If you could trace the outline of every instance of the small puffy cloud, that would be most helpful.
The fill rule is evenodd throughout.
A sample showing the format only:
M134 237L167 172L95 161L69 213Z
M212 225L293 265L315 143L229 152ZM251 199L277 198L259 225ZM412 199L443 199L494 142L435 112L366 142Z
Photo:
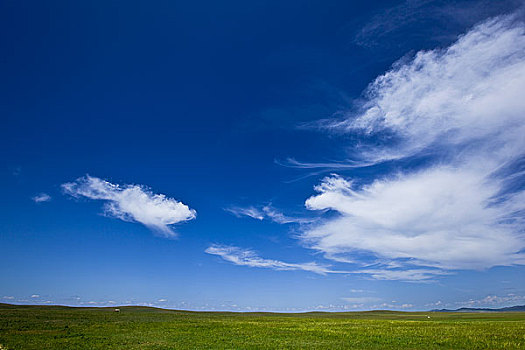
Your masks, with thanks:
M40 298L40 295L36 294L34 294L30 296L32 297L30 298L36 298L34 299L39 298Z
M9 300L13 300L16 298L13 296L3 296L3 299Z
M45 193L41 193L37 195L36 195L33 197L32 198L33 201L37 203L46 202L50 201L52 199L51 196Z
M197 212L186 205L172 198L167 197L163 194L155 194L146 187L141 185L122 185L114 184L96 177L87 176L80 178L73 182L62 184L64 192L74 197L85 197L91 199L106 201L104 208L104 212L106 215L130 222L139 222L152 230L161 234L167 237L177 236L170 225L194 219Z
M318 264L314 262L302 263L288 263L277 260L263 258L257 255L254 251L233 246L216 245L212 245L205 250L206 253L219 256L223 259L236 265L263 268L267 268L275 270L300 270L312 272L319 274L336 273L344 273L344 271L334 271L329 269L328 266Z

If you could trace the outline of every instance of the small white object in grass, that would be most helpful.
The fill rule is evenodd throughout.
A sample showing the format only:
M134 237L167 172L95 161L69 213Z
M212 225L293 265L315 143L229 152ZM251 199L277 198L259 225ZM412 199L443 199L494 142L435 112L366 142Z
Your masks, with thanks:
M113 310L116 312L120 312L120 309L117 308Z

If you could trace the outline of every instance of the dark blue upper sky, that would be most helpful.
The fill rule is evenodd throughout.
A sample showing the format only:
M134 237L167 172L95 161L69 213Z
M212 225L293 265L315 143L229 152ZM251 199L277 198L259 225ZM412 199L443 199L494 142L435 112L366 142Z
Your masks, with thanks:
M430 283L405 282L405 278L383 278L374 272L362 273L329 255L335 252L348 254L347 243L329 247L306 237L316 230L327 231L335 216L346 212L333 205L305 208L304 201L317 193L312 189L331 173L350 178L358 185L369 184L389 173L417 169L433 159L428 153L377 161L365 168L311 167L304 163L347 163L357 153L363 143L380 144L391 141L386 132L370 135L348 132L327 132L318 121L346 118L374 98L362 93L376 77L411 60L418 51L447 48L475 25L495 16L520 13L519 2L461 1L274 1L182 2L178 1L132 2L4 1L0 6L0 114L1 206L0 229L0 295L4 301L68 303L147 303L178 308L257 309L367 308L388 303L390 308L426 308L440 300L451 305L496 294L502 303L510 302L508 294L525 296L524 271L520 257L498 260L485 266L445 261L420 263L421 257L399 253L420 267L438 269ZM197 218L165 227L178 233L176 239L168 239L127 209L118 208L118 215L102 208L102 202L123 204L111 192L104 197L66 190L63 185L88 175L119 185L136 184L149 195L163 194L196 210ZM352 258L385 266L384 257L397 261L391 249L378 250L352 245ZM342 273L313 273L300 264L311 261ZM269 259L294 265L260 269ZM291 166L289 157L302 162L299 168ZM246 258L242 261L233 261L237 253ZM442 153L455 152L441 145ZM399 267L401 272L414 267Z

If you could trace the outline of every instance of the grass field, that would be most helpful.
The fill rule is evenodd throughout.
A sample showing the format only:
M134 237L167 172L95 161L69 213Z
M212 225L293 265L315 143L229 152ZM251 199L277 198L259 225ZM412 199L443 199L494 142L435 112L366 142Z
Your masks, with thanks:
M0 349L210 349L343 349L525 349L525 313L412 313L381 311L348 313L316 313L294 314L251 313L221 313L174 311L142 307L121 307L121 313L115 313L112 308L72 308L56 306L19 306L0 304Z

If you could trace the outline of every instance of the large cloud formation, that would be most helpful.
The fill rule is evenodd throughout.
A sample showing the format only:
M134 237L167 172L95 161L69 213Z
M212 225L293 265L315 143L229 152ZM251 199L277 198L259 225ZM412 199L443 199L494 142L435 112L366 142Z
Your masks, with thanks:
M476 147L483 146L483 152L495 152L484 156L498 156L498 162L514 157L521 152L525 143L523 136L525 129L524 117L525 103L522 94L525 83L525 40L523 23L511 17L499 17L478 25L447 49L418 52L413 60L394 69L377 78L368 88L362 112L357 116L331 122L325 127L342 132L364 132L368 134L393 133L397 142L391 147L364 149L362 154L369 160L380 161L408 157L431 147L460 147L474 143Z
M115 217L125 221L138 222L144 225L150 229L167 237L174 237L177 235L170 226L177 223L194 219L197 212L186 205L172 198L169 198L162 194L154 194L144 186L138 185L122 185L114 184L96 177L87 175L72 182L63 184L62 187L66 194L76 197L85 197L91 199L102 200L106 201L104 208L104 213L109 216Z
M313 210L332 210L339 214L306 229L300 238L306 245L323 253L327 258L359 264L374 264L374 274L393 279L404 270L425 266L425 274L402 279L425 279L452 269L482 269L500 265L525 264L524 212L525 140L525 28L522 22L513 17L498 17L476 26L447 49L418 52L411 61L394 65L393 69L376 79L369 87L360 111L342 119L325 122L323 129L360 135L363 142L357 152L364 165L419 159L417 170L407 169L381 176L371 183L358 186L349 179L334 175L325 178L315 189L318 193L306 201L307 208Z

